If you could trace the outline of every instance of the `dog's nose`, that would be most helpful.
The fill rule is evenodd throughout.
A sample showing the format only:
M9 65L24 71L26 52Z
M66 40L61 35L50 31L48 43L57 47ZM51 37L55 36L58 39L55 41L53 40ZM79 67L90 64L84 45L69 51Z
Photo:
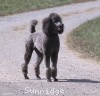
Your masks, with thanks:
M63 23L61 23L60 26L61 28L63 25Z

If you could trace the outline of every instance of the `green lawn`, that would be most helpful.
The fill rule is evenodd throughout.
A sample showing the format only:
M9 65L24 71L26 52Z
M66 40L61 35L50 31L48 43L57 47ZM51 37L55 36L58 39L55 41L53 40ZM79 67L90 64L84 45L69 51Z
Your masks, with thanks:
M89 1L93 1L91 0L0 0L0 16L4 16L5 15L18 13L22 12L31 11L43 8L51 7L63 5L73 3L82 2Z
M70 48L79 52L83 55L81 56L88 58L86 57L97 59L95 60L100 60L100 17L94 20L89 21L86 23L81 25L68 35L67 41L69 46L69 48Z

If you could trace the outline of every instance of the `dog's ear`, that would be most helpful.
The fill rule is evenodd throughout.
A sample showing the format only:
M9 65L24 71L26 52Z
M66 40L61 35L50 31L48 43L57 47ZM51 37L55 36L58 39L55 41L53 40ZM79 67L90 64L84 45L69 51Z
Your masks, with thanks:
M52 28L51 29L51 24L52 20L48 17L49 18L45 18L42 23L42 29L45 35L46 33L46 35L49 34L49 32L50 32Z

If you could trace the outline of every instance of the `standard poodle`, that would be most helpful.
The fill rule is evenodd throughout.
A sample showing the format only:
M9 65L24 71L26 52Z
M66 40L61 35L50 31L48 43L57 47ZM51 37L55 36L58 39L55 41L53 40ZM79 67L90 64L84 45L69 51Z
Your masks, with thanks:
M28 65L30 61L32 54L33 51L35 51L37 55L36 61L34 69L35 69L35 74L37 78L37 79L41 79L39 75L40 75L40 65L44 57L44 60L46 68L46 77L48 82L51 82L51 77L55 80L53 81L58 81L57 76L57 62L59 50L60 45L59 34L62 34L64 30L64 23L63 25L62 20L60 16L56 13L51 13L48 17L44 18L44 20L42 22L42 27L43 33L41 33L35 32L35 25L37 24L37 20L33 20L31 26L32 24L31 29L32 29L31 31L31 35L29 37L28 41L26 43L26 47L25 47L26 49L24 57L24 62L22 66L22 71L25 79L29 79L28 75L27 77L28 71ZM51 67L50 65L50 59L52 63Z

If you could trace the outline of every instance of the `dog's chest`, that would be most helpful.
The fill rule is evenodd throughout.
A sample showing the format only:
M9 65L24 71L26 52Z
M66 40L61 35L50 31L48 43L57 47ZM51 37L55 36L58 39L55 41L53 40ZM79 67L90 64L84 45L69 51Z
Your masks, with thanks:
M44 52L46 50L54 50L52 49L56 50L59 50L59 44L60 46L59 37L52 37L48 38L44 35L42 36L37 36L37 37L34 43L35 46L40 52Z
M59 37L52 37L50 38L46 38L44 41L44 47L53 48L58 48L60 44L59 39Z

